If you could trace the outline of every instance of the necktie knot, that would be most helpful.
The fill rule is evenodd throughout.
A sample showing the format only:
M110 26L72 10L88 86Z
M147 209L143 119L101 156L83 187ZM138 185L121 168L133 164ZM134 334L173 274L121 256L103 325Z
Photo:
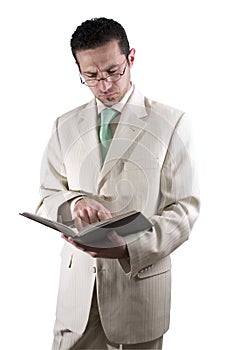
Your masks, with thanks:
M108 125L117 114L119 112L116 110L111 108L108 108L104 109L101 113L101 126L104 125Z
M113 119L118 113L118 111L114 109L110 108L105 108L101 113L101 125L100 129L99 134L101 145L101 150L103 161L104 161L112 138L112 134L110 124Z

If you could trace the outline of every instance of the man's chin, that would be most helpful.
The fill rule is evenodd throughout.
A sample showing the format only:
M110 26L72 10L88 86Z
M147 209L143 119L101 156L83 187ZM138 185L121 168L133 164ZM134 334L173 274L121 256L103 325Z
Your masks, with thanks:
M110 106L115 104L119 102L119 98L118 94L114 93L115 94L101 95L99 98L100 101L104 104Z
M103 104L109 107L110 107L118 103L118 101L119 100L115 99L111 98L113 99L105 99L101 101Z

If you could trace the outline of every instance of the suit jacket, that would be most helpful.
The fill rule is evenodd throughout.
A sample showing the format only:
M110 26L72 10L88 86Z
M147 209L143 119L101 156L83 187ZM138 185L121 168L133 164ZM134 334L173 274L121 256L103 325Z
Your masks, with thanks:
M69 200L80 195L86 195L102 202L115 215L132 210L140 210L153 222L153 230L143 232L137 235L133 235L126 239L130 259L94 259L66 243L61 253L62 261L57 307L57 318L67 328L80 334L84 332L88 319L94 285L96 281L99 310L103 328L110 341L117 343L137 343L149 341L161 336L169 328L170 300L171 289L170 280L170 254L188 238L199 211L199 197L196 171L193 159L192 141L188 117L183 112L148 99L135 89L123 111L104 163L102 164L99 144L97 111L95 99L71 111L57 119L42 164L42 182L41 186L42 200L37 212L54 220L64 221L70 218Z

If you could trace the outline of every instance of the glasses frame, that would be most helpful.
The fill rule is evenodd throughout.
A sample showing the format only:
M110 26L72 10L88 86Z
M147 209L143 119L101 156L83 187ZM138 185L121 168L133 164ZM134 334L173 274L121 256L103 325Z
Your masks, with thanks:
M104 78L102 78L96 79L96 78L84 80L80 72L80 78L81 84L82 84L89 87L96 87L99 83L100 81L111 82L115 82L120 80L121 78L125 73L128 63L127 61L123 70L122 73L115 73L111 74ZM114 80L107 80L111 77L115 77L118 76L118 79ZM94 85L90 85L86 82L91 81L95 84ZM120 65L123 65L127 59L126 57L126 60Z

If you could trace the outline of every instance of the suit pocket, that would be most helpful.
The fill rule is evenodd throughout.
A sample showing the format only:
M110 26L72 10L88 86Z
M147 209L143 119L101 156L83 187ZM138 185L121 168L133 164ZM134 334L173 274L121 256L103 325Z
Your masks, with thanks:
M146 157L144 158L130 159L124 162L124 170L127 171L142 171L157 170L157 171L161 168L160 166L159 159L154 160L148 159Z
M159 164L159 162L156 162L150 163L148 159L133 159L135 160L131 160L124 162L124 177L130 181L131 185L137 190L139 185L143 190L148 189L148 185L153 191L155 187L155 186L159 186L161 168Z
M69 244L65 244L61 252L61 254L62 264L61 264L63 268L67 268L69 269L71 268L73 264L74 254L75 249Z

